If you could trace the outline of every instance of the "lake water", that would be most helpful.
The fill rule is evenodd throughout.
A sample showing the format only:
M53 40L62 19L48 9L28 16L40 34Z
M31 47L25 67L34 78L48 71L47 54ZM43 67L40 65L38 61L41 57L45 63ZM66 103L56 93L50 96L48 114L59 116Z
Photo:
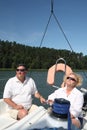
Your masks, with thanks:
M33 78L35 81L38 89L42 96L43 95L47 100L48 95L50 94L55 90L57 89L55 88L54 88L51 86L47 84L47 71L34 71L32 72L28 72L28 74L27 75ZM0 98L4 97L3 96L3 92L5 84L9 78L15 76L15 71L0 71ZM56 76L55 83L56 86L60 86L62 82L63 78L63 73L59 72L58 72ZM83 79L83 85L81 87L87 88L87 72L84 72L86 73L79 71L81 72L77 72L77 73L82 75ZM34 98L33 102L38 104L39 106L40 104L39 100L35 99Z

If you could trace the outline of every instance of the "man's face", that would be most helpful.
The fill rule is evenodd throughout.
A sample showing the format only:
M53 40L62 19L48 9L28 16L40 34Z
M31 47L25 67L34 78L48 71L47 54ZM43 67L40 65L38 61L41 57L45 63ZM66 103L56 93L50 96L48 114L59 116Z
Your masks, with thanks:
M19 79L23 79L25 76L27 71L26 70L24 66L21 66L17 67L16 71L16 75Z

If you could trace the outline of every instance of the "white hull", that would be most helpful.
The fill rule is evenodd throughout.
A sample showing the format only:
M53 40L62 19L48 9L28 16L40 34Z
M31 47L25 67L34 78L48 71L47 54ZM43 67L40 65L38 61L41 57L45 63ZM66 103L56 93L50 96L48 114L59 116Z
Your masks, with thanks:
M40 129L41 128L54 128L52 127L61 128L61 127L64 128L66 130L67 130L68 121L66 120L61 120L57 118L50 115L48 111L49 110L47 110L43 107L41 106L36 110L25 117L19 121L13 119L7 114L6 109L6 105L3 101L3 99L0 99L0 130L19 130L17 129L22 130L31 130L36 128ZM82 130L87 130L87 111L86 114L84 118L84 126Z

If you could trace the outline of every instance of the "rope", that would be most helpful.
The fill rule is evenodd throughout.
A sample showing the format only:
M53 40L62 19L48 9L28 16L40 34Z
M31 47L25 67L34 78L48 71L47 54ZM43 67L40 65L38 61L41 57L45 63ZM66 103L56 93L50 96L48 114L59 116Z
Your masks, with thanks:
M42 37L41 42L39 47L41 47L45 36L48 28L48 26L50 22L52 16L52 14L55 19L57 23L57 24L59 27L63 35L69 46L73 53L73 50L69 41L66 35L63 30L63 29L58 20L54 13L53 8L53 0L51 0L51 13L46 26L45 29L45 30Z
M47 23L45 30L42 37L41 42L39 47L41 48L44 38L48 28L48 24L49 25L52 14L51 13Z
M73 50L68 39L63 30L63 29L58 20L54 13L53 14L53 15L61 31L64 37L72 51L73 53Z

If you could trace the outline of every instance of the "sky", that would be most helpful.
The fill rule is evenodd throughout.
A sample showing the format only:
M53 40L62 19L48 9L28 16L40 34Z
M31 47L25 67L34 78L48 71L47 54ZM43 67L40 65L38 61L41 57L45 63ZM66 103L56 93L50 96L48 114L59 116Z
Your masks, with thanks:
M64 33L66 36L74 52L79 53L83 53L83 55L87 55L87 7L87 0L39 0L0 0L0 40L4 40L5 41L7 40L12 42L14 41L18 43L27 45L31 46L40 47L40 43L41 47L45 47L57 49L66 49L71 51L71 49L64 36L54 17L54 14L62 28ZM42 45L41 42L42 38L48 22L48 20L51 14L52 14L51 18L49 22L45 36L43 40ZM52 6L51 7L51 2L53 2L53 13L51 12Z

